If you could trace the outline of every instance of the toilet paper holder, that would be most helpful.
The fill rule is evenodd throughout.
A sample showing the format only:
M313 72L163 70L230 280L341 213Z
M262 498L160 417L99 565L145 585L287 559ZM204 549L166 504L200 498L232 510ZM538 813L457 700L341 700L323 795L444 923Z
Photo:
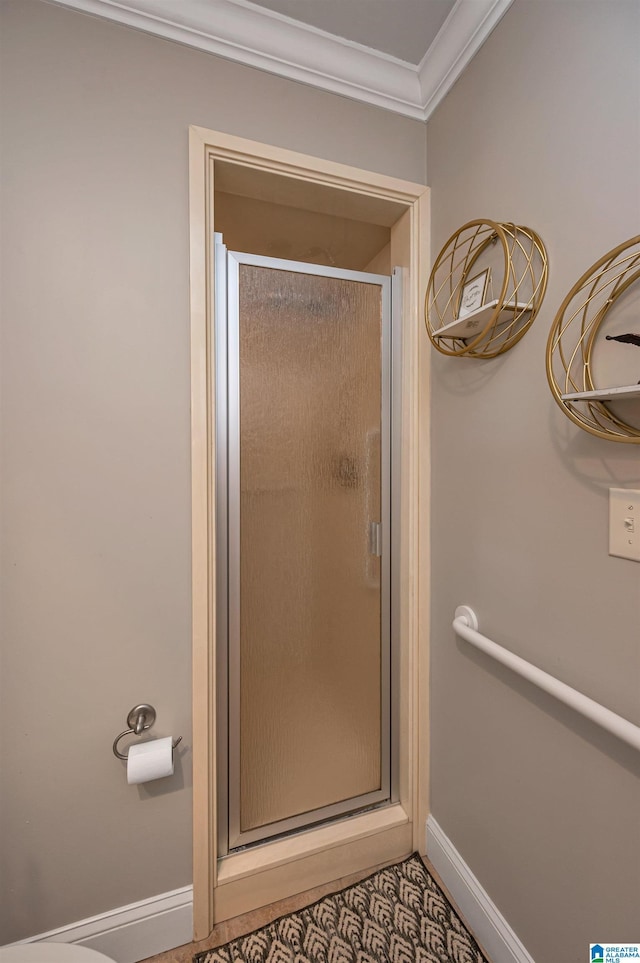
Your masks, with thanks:
M140 704L131 709L127 717L127 722L128 728L119 734L114 741L113 746L113 752L116 757L126 762L129 756L125 753L122 753L118 748L118 743L124 736L132 734L139 735L152 727L156 719L156 711L154 707L148 704ZM174 750L182 740L182 737L178 737L172 744Z

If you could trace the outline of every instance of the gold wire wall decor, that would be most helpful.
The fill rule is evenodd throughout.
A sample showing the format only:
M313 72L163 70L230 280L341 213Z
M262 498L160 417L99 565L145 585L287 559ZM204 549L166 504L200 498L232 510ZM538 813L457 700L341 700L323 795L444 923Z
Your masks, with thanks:
M640 234L612 249L589 268L570 290L559 309L549 334L546 356L547 378L556 402L568 417L583 429L599 437L619 442L640 444L640 295Z
M548 275L548 260L546 250L540 237L531 229L511 223L500 223L489 220L473 220L464 225L451 236L438 255L430 275L425 298L425 320L428 336L436 349L446 355L479 358L492 358L507 351L522 338L535 319L545 294Z

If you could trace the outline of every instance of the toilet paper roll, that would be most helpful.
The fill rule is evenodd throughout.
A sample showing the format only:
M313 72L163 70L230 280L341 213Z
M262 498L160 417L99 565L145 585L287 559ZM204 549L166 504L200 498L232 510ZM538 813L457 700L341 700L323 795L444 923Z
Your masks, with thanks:
M147 782L172 775L174 771L172 736L135 744L128 749L127 770L127 783L132 784L138 784Z

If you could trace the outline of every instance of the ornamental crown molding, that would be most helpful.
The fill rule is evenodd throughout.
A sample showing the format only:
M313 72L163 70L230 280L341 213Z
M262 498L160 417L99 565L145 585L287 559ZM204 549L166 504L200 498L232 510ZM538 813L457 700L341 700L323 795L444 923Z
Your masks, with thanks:
M243 0L51 0L59 5L106 19L296 81L426 122L514 0L458 0L420 64L414 65L291 19Z

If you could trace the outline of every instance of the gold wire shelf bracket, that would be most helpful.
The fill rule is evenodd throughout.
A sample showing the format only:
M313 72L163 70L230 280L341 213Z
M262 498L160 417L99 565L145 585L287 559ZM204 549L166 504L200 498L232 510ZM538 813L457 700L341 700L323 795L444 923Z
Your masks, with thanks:
M598 437L623 443L640 444L640 287L640 234L608 251L584 273L570 290L559 308L548 337L546 355L547 377L554 399L564 413L578 426Z
M545 294L548 274L548 260L545 247L539 236L531 229L512 223L501 223L488 220L473 220L464 225L451 236L438 255L431 272L425 297L425 324L430 341L440 353L454 357L492 358L507 351L522 338L535 319Z

